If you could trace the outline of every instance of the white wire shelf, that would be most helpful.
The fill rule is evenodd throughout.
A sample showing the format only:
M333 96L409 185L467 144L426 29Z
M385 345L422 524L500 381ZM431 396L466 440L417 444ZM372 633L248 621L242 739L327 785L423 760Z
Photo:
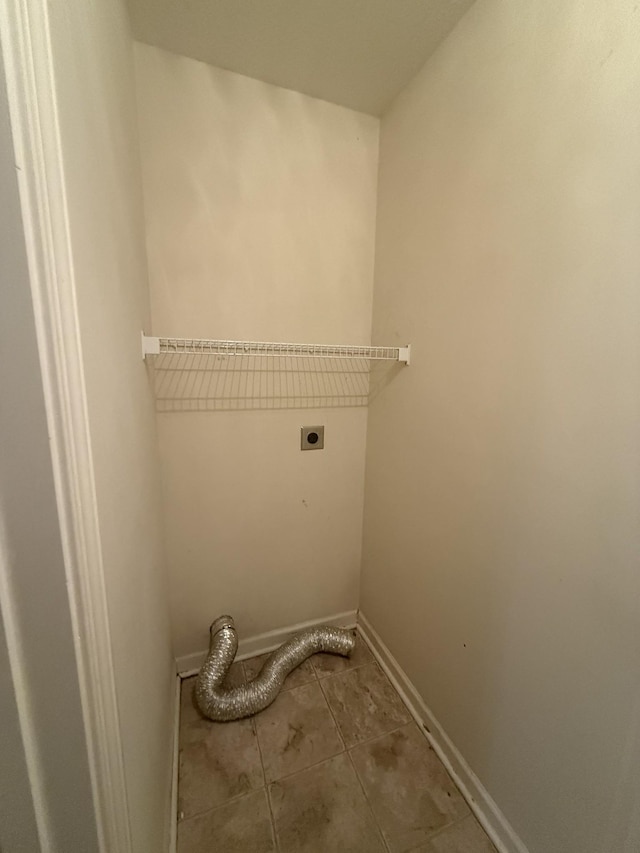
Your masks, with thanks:
M403 347L386 347L289 343L244 341L232 341L201 339L169 338L149 336L142 333L142 357L160 355L165 353L231 356L348 359L362 359L380 361L394 361L410 365L410 345Z

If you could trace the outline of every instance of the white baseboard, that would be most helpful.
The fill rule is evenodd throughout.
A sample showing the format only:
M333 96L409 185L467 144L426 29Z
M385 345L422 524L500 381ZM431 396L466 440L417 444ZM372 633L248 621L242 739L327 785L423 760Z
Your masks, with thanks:
M356 626L358 611L353 610L323 618L311 620L271 631L240 640L236 660L242 660L263 654L272 651L284 642L293 634L302 630L320 625L326 625L339 627L352 628ZM207 649L180 657L176 660L177 673L183 678L196 674L199 670L207 654Z
M470 807L500 853L528 853L527 849L478 778L457 749L389 650L363 614L358 614L358 629L380 665L391 681L436 753L447 769Z
M174 700L174 715L173 732L172 755L172 774L170 806L170 820L169 853L177 853L177 833L178 811L178 781L179 759L179 735L181 687L181 681L180 676L176 676L176 680Z

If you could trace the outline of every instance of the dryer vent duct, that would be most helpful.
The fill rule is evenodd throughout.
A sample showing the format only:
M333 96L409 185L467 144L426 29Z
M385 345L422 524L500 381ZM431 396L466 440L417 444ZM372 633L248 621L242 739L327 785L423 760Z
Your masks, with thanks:
M230 721L253 715L264 709L275 700L288 674L313 654L323 652L349 656L355 647L355 634L349 630L325 626L319 626L302 631L287 641L270 655L258 676L249 683L235 687L224 687L223 683L237 652L238 641L233 619L229 616L220 616L210 627L210 650L197 678L195 689L196 704L204 716L215 721Z

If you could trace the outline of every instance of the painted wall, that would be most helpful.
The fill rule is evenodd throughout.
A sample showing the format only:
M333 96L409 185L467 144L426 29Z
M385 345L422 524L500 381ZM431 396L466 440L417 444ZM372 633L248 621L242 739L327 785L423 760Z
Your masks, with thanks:
M479 0L382 120L373 338L413 342L413 363L374 402L369 413L362 608L532 853L629 853L640 849L638 762L640 758L640 586L639 555L640 315L640 12L633 0L566 0L562 3Z
M138 97L154 334L183 337L368 344L370 340L378 131L377 119L143 45L136 45ZM233 613L242 637L357 608L367 409L351 405L352 380L332 364L323 377L315 364L262 361L228 382L211 376L201 361L174 365L159 424L164 489L166 540L170 570L174 642L178 656L199 652L208 646L208 625L221 612ZM325 424L325 451L299 452L301 425ZM219 383L223 410L198 388ZM273 394L274 383L294 388ZM327 408L324 395L335 397L335 407ZM199 411L188 411L197 396Z
M138 853L167 849L174 684L162 538L157 441L153 400L140 351L140 329L150 321L133 69L132 42L124 2L71 0L50 5L54 63L80 329L83 353L101 538L134 850Z

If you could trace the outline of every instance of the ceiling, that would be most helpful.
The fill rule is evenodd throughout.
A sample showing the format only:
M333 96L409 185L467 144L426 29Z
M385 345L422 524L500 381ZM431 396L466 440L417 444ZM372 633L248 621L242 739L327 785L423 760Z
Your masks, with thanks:
M415 74L472 4L473 0L129 0L134 36L140 41L229 70L374 115L381 115L395 96Z

